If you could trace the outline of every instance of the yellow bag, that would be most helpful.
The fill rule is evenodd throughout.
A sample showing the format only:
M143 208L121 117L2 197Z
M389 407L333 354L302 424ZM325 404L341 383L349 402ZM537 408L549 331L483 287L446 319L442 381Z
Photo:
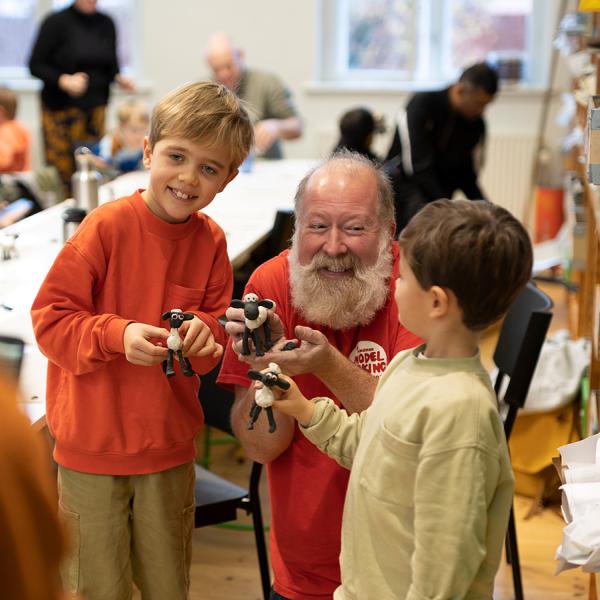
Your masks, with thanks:
M596 11L600 10L600 0L580 0L578 10L583 12L588 11Z
M515 493L534 498L539 504L560 499L560 481L556 470L552 464L552 458L558 455L558 447L580 439L576 426L575 412L578 404L574 402L553 411L528 414L518 413L509 441L511 460L516 482Z

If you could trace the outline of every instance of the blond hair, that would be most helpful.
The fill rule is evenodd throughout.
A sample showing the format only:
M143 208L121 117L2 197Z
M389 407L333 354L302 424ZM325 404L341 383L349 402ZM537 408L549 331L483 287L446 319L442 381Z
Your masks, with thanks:
M3 86L0 86L0 107L3 107L6 112L8 120L11 120L15 118L17 105L17 98L15 92L7 87Z
M119 125L122 126L133 121L140 123L147 124L150 122L150 113L145 103L137 99L133 98L125 101L118 106L116 115Z
M203 81L185 85L174 90L161 100L153 109L149 138L149 145L152 150L155 144L165 137L175 136L212 145L223 145L229 149L232 169L236 169L245 159L253 143L253 130L250 118L243 102L232 92L222 85L214 82Z

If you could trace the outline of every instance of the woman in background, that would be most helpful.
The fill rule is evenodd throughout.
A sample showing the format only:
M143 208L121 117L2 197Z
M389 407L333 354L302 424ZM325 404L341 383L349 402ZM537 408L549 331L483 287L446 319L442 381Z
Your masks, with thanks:
M104 136L106 106L108 102L110 85L113 80L127 91L134 91L135 87L132 80L120 74L116 50L116 33L114 24L110 16L96 11L97 0L75 0L73 4L63 10L47 16L42 23L30 57L29 66L31 73L43 81L41 110L46 162L57 167L66 190L70 188L70 178L75 169L73 153L75 148L81 145L94 145Z

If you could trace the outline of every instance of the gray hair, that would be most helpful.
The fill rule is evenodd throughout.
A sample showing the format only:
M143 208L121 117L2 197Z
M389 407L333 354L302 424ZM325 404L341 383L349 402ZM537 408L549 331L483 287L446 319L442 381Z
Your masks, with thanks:
M367 157L359 153L345 149L341 149L335 152L329 157L310 170L299 183L295 194L294 205L296 220L299 221L303 208L303 201L308 183L312 176L319 170L335 163L345 163L354 168L364 168L371 172L376 181L378 202L378 216L380 225L387 229L389 225L395 224L395 217L394 196L390 180L383 170Z

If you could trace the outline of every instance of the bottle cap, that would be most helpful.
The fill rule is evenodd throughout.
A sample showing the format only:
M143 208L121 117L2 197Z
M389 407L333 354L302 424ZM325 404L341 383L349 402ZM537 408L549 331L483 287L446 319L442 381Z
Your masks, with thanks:
M78 223L82 222L85 217L87 213L84 209L78 208L68 208L63 212L62 217L64 222L73 222Z

